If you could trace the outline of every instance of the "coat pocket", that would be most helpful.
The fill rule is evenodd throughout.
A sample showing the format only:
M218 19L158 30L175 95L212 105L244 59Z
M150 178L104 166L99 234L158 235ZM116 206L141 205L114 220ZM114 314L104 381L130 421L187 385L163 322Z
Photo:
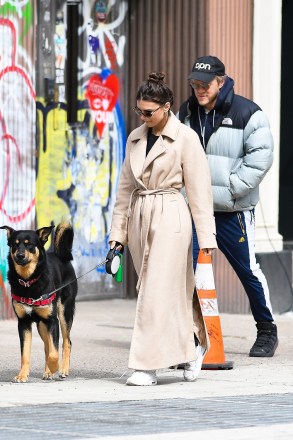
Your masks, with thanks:
M181 231L181 227L180 212L178 202L177 200L171 200L169 203L170 207L169 208L170 212L167 214L169 215L170 227L171 231L175 232L176 233L180 233Z

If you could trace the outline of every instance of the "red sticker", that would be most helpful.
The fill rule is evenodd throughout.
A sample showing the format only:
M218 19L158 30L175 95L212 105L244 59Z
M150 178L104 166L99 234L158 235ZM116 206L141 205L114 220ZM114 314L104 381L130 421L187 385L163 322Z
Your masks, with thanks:
M119 84L118 79L115 74L110 74L106 79L102 79L99 75L93 75L89 80L87 89L86 96L89 102L90 107L94 114L95 119L95 123L100 137L101 138L105 127L108 123L112 121L112 112L116 104L118 97L119 88Z

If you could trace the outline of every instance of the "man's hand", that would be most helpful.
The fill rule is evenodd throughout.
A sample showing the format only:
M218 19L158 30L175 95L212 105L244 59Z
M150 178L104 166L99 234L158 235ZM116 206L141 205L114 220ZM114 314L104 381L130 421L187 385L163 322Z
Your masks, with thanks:
M202 251L205 256L212 256L212 254L213 248L203 248Z

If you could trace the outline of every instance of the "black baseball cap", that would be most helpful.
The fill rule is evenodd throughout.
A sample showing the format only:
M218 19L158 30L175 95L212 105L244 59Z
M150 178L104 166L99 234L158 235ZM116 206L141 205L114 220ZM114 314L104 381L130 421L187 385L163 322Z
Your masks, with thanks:
M221 76L225 75L225 67L223 63L216 57L212 56L206 56L198 58L194 63L191 72L188 78L190 80L197 80L202 81L207 83L213 80L217 76Z

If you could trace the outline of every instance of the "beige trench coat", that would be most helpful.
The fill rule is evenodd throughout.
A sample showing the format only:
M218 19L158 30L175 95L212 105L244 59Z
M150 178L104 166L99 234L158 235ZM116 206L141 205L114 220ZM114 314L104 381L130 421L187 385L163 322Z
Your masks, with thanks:
M192 258L192 230L190 209L195 222L200 248L216 248L215 230L210 175L206 157L197 135L193 130L183 124L172 113L161 135L146 157L147 133L148 127L144 124L132 132L127 141L125 160L122 169L112 221L110 241L114 240L128 246L139 278L137 286L138 294L137 307L129 360L129 368L139 370L153 370L167 367L195 359L194 331L202 345L208 349L209 341L197 295L193 301L194 281ZM189 209L180 190L185 186Z

